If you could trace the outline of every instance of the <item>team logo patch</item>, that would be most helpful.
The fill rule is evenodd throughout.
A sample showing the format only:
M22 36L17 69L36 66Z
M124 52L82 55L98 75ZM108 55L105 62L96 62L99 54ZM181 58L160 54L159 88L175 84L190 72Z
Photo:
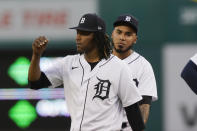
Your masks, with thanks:
M83 24L85 22L85 18L82 18L80 22L80 24Z
M102 30L102 27L100 26L98 26L98 30Z
M131 17L130 16L126 16L125 21L129 21L127 22L131 21Z
M109 93L111 84L109 80L103 80L97 77L97 78L99 82L96 84L94 90L95 88L96 92L93 98L94 99L95 98L99 98L103 100L109 97Z

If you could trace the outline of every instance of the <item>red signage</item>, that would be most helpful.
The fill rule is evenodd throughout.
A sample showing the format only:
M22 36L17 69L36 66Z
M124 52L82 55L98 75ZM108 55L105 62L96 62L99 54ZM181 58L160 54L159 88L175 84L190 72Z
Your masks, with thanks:
M65 10L58 11L56 10L44 11L40 11L26 10L25 12L24 10L23 19L23 25L26 26L38 26L36 27L43 26L53 26L57 27L59 26L61 27L66 25L67 23L66 19L67 15Z
M9 27L11 24L11 19L12 15L10 11L5 11L1 13L0 14L0 28L2 28Z

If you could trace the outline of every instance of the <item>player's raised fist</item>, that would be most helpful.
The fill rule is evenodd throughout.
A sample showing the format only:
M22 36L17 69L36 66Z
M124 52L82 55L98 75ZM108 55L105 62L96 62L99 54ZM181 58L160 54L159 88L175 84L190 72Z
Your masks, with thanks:
M44 51L45 50L48 43L48 39L44 36L39 36L41 37L36 38L33 43L32 46L33 51L34 55L38 55L41 56Z

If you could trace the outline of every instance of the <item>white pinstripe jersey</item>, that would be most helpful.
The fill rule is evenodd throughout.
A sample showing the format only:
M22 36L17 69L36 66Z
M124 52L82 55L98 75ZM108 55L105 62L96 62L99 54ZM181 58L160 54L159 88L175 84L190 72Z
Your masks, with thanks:
M192 58L191 56L191 60L197 65L197 52Z
M64 85L65 97L72 121L71 126L71 131L116 131L121 129L121 125L123 118L123 108L133 104L142 99L136 87L134 82L132 81L132 77L128 67L125 63L115 56L111 55L111 57L107 60L103 59L96 65L92 71L90 66L85 59L83 55L74 55L65 57L57 62L46 70L44 72L49 80L52 84L51 88L52 87L56 87L62 84Z
M152 96L152 100L154 101L158 99L157 93L156 82L153 70L151 65L144 57L140 55L136 52L133 52L131 55L124 59L124 60L129 66L130 70L132 70L132 75L135 82L136 83L141 95L148 96Z
M133 52L131 55L124 59L124 61L128 64L130 69L132 72L133 79L135 82L139 91L142 96L152 96L152 100L155 101L158 99L157 93L156 82L153 70L151 65L144 57L140 55L136 52ZM124 122L127 122L126 113L124 116ZM128 131L128 129L126 130Z

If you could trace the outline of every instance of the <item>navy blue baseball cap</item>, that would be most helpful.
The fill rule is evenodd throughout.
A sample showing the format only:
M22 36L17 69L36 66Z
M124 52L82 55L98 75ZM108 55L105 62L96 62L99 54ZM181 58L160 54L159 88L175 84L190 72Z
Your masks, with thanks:
M113 24L114 27L121 25L126 25L132 27L136 32L137 34L138 30L138 20L133 16L129 14L125 14L118 16L114 23Z
M78 22L78 26L69 28L70 29L75 29L85 31L96 32L100 32L105 33L106 29L106 26L104 20L95 14L88 13L88 14L83 15L80 19L79 24Z

